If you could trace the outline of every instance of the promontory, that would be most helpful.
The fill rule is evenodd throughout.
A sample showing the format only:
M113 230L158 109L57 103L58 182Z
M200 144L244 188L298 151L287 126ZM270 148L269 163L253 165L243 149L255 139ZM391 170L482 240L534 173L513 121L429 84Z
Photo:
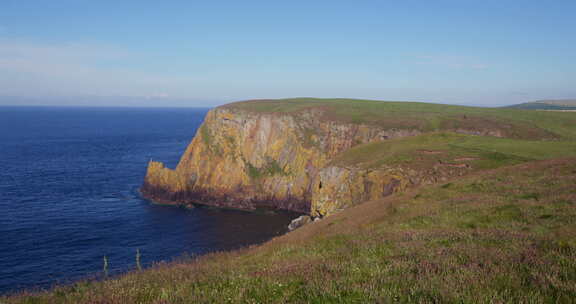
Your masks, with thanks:
M417 185L433 183L481 169L520 162L523 158L483 149L483 145L506 144L495 139L556 141L565 134L561 121L550 124L543 112L468 107L412 102L387 102L366 100L298 98L277 100L254 100L233 103L211 109L175 169L166 168L161 162L150 161L144 183L141 190L144 196L157 202L188 205L202 204L220 207L244 209L268 208L288 210L322 217L364 201L378 199Z

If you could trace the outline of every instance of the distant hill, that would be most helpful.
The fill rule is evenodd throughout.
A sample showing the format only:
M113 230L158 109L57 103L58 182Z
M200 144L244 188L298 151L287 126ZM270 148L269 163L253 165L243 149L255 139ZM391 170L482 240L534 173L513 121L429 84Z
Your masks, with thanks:
M537 110L576 110L576 99L560 99L558 100L541 100L514 105L507 107L510 108L524 109Z

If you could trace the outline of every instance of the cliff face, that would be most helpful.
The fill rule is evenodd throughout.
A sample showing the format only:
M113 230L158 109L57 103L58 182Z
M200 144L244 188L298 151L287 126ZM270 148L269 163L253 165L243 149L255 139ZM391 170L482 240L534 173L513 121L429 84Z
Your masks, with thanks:
M411 150L411 163L421 167L401 165L402 161L371 161L372 155L380 154L397 138L411 138L427 132L444 131L480 136L523 138L552 137L548 131L519 122L507 121L494 116L467 115L466 111L474 113L478 109L458 108L459 115L454 109L439 105L336 101L320 104L315 100L305 103L293 100L273 102L247 102L219 107L211 110L174 170L166 168L160 163L151 160L141 192L147 197L162 203L185 204L197 203L215 206L245 209L265 208L282 209L322 216L328 215L346 207L368 200L381 198L415 185L441 181L448 177L466 174L472 167L461 159L473 160L484 157L499 161L503 157L484 153L480 155L476 146L447 153L441 157L436 157L436 152ZM372 166L362 166L355 163L337 162L338 157L356 150L355 145L368 151L363 158L373 162ZM420 149L420 143L404 143ZM455 113L444 114L445 108Z
M400 176L379 173L361 174L335 168L325 168L326 164L337 154L357 144L421 134L417 129L386 129L376 126L339 122L325 119L321 110L313 109L302 111L297 114L259 113L223 107L211 110L174 171L165 167L161 163L150 161L142 192L147 197L160 202L185 204L192 202L222 207L252 209L260 207L283 209L319 215L324 215L350 204L361 197L373 198L388 195L407 184ZM369 194L347 194L336 192L331 196L327 190L333 187L331 181L344 179L351 183L359 183L365 186ZM364 188L356 190L363 193ZM325 187L320 186L324 181Z

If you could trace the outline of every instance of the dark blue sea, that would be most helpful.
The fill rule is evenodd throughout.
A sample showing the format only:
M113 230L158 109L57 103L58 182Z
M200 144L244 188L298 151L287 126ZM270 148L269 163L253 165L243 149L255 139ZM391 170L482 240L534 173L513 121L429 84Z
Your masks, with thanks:
M136 269L136 250L141 252L141 262L145 268L159 261L169 261L184 255L197 255L213 251L227 250L262 242L284 232L293 215L284 213L260 213L204 208L187 209L154 204L140 197L138 189L143 180L147 163L151 159L163 161L170 167L174 167L202 121L208 109L21 107L0 107L0 295L20 290L44 288L81 279L101 276L103 269L103 256L108 259L108 270L111 275Z

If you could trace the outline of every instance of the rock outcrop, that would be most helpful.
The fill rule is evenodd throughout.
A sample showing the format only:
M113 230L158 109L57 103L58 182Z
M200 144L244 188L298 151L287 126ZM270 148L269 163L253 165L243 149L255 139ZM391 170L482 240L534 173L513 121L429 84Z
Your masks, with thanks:
M302 215L295 219L291 221L291 222L288 226L288 230L291 231L292 231L301 227L309 223L313 222L313 220L310 216L306 215Z
M333 167L325 168L326 164L337 154L359 144L421 134L418 129L386 129L372 125L345 123L325 119L320 109L303 110L298 113L258 113L225 107L220 107L211 110L174 170L165 167L162 163L150 161L142 192L148 198L163 203L187 204L194 203L245 209L270 208L322 215L351 204L359 198L384 196L406 186L406 181L394 175L379 174L373 173L356 178L359 173L351 174ZM365 185L369 194L352 193L346 195L337 190L331 197L326 190L332 187L331 181L342 179ZM322 191L323 182L327 187Z
M151 161L141 191L145 197L162 203L183 204L205 204L220 207L245 209L268 208L289 210L321 217L366 200L382 198L415 184L427 183L443 174L424 174L399 167L385 167L368 169L342 166L331 162L338 154L355 146L372 142L419 135L423 133L425 120L409 120L415 124L368 123L332 119L322 107L306 107L293 111L252 111L232 104L211 110L175 169L166 168L162 163ZM438 125L454 132L498 136L504 136L513 127L495 128L493 122L482 129L467 126L473 118L464 116ZM454 175L460 175L467 170L466 164L459 167L439 165L429 170L445 167Z

